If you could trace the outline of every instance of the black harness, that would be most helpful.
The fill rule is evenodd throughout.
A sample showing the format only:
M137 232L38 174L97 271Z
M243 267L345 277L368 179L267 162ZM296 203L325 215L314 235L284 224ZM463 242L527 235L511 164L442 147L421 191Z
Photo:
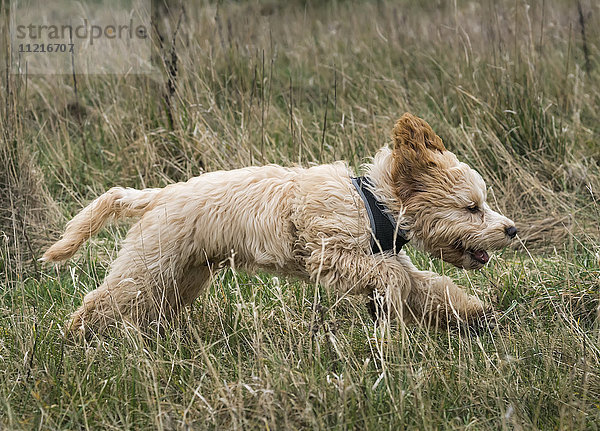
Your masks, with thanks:
M371 241L371 247L373 255L374 254L392 251L397 254L405 244L409 242L408 235L409 231L397 228L395 220L382 203L376 197L371 190L374 184L366 177L352 178L352 182L357 190L363 201L369 216L370 223L373 234Z

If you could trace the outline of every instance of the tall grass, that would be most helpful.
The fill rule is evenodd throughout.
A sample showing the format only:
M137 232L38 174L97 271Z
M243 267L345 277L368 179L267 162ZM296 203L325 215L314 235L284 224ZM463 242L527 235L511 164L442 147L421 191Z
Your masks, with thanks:
M529 4L521 1L447 2L201 2L155 6L156 26L165 42L154 53L160 73L154 76L77 76L77 93L71 76L10 76L10 60L3 61L0 97L0 202L0 425L13 429L131 428L269 428L354 428L595 429L600 426L599 237L599 77L600 8L595 2L548 0ZM393 122L406 110L425 118L459 157L477 169L488 182L490 204L518 222L521 240L517 248L499 253L485 269L475 274L457 270L410 249L417 266L445 273L501 310L499 326L478 337L436 332L397 324L374 327L360 298L340 298L324 288L262 274L251 276L231 270L217 276L211 288L163 335L121 328L108 337L83 345L65 344L61 336L64 319L101 280L127 227L110 227L71 262L59 268L39 267L35 260L82 205L113 185L139 187L160 186L208 171L269 163L306 165L344 159L356 168L388 140ZM3 31L2 58L8 59L8 40Z

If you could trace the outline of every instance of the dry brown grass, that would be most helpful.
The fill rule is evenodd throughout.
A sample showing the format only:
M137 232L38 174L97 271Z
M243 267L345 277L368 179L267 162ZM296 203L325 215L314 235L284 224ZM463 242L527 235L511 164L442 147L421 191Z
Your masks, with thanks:
M600 6L590 1L574 2L550 0L528 4L520 1L450 2L259 2L189 3L156 9L165 44L155 57L172 60L170 41L180 15L183 20L175 38L176 70L163 62L161 77L77 76L77 97L71 76L9 76L3 61L0 83L0 216L1 244L0 423L12 428L186 428L400 428L598 428L600 337L596 320L599 286L599 191ZM63 317L100 278L121 231L111 228L78 259L58 271L34 266L43 246L56 238L69 215L112 185L142 187L163 185L211 170L271 162L310 164L346 158L355 167L387 141L394 122L406 110L425 118L459 157L479 170L489 185L491 204L518 223L522 241L519 251L503 253L478 275L455 271L414 252L419 267L433 267L478 290L505 312L500 328L480 338L457 338L409 327L376 334L359 302L335 301L332 294L314 286L225 273L170 336L151 340L123 331L97 345L65 348L59 338Z

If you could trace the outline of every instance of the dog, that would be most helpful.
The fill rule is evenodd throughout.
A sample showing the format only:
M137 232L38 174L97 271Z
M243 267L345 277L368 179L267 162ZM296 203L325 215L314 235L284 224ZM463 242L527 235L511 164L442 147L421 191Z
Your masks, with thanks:
M355 294L378 298L377 308L407 323L416 323L445 328L479 321L492 309L444 276L417 269L401 247L406 242L460 268L478 270L489 261L488 251L507 247L518 233L513 221L494 211L486 203L486 186L481 176L446 149L441 139L424 120L406 113L395 124L392 134L393 143L382 148L367 166L360 185L347 164L339 162L306 168L272 165L206 173L185 182L142 190L114 187L93 201L68 223L63 237L45 252L42 261L57 262L68 259L109 221L125 217L140 217L129 231L102 284L84 297L82 305L73 313L67 326L68 333L100 333L121 321L141 327L153 322L167 321L193 302L208 284L214 271L230 264L250 272L260 269L273 273L295 277L335 289L340 295ZM388 237L377 237L377 230L387 231ZM380 214L379 222L374 221L373 212ZM382 228L380 221L386 219L389 226ZM390 241L390 226L395 230Z

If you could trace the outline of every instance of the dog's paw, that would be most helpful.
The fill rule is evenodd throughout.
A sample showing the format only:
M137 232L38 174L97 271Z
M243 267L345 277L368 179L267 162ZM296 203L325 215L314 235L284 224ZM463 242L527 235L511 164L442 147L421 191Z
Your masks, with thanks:
M469 335L480 335L493 330L498 326L498 315L496 311L490 307L487 307L483 312L461 323L459 327L460 332Z

